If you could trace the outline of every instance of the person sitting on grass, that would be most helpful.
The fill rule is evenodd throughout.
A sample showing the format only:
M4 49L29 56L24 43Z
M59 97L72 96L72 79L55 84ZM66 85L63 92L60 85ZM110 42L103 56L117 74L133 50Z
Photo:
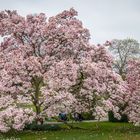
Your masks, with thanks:
M62 112L63 113L59 113L59 119L62 121L66 122L68 119L66 113Z
M77 121L82 121L83 119L82 115L79 113L75 112L74 115L74 120Z

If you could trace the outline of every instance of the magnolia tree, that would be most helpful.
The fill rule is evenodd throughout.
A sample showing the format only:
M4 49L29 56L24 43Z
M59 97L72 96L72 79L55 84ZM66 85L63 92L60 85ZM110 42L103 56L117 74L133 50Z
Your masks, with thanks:
M128 84L129 86L129 94L130 92L129 96L130 96L127 109L125 111L126 114L128 114L130 122L132 122L136 125L140 125L140 60L133 60L129 61L127 69L127 76L126 74Z
M124 104L124 97L126 89L126 85L119 76L112 69L112 59L103 46L94 46L89 43L90 36L89 32L76 17L77 13L73 8L68 11L65 11L55 16L48 19L46 17L43 13L33 15L29 15L25 18L21 16L15 11L4 11L0 12L0 34L4 39L0 46L0 100L2 100L0 108L0 131L7 131L11 128L19 130L23 129L26 124L31 123L34 118L43 117L52 117L58 115L58 113L64 111L68 113L73 112L89 112L89 111L98 116L98 118L104 117L109 110L113 110L116 117L120 117L119 112L120 114L119 106ZM35 113L27 106L32 104L35 108ZM6 120L5 122L4 116L6 116ZM26 118L30 116L30 119Z

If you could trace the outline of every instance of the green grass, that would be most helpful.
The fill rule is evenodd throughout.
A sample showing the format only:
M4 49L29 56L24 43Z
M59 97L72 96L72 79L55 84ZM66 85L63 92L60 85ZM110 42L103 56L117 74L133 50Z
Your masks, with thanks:
M72 125L76 128L70 129L69 128L69 127L63 124L60 124L61 129L56 131L30 131L16 132L12 132L5 134L0 134L0 140L5 140L9 138L9 139L16 138L13 140L140 140L140 127L136 127L130 124L126 123L117 123L101 122L97 123L93 122L85 122L81 123L77 123Z

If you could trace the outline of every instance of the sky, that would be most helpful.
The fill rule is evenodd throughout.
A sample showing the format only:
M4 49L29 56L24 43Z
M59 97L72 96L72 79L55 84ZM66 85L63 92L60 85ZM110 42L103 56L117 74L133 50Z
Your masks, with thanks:
M17 10L19 14L25 16L28 14L33 14L42 12L49 16L53 16L63 11L63 10L67 10L71 8L71 7L76 8L74 9L78 11L78 17L83 23L84 27L88 28L90 30L91 36L91 42L95 43L95 44L99 43L103 44L106 40L119 39L132 38L138 40L140 43L140 0L0 0L0 11L7 9L12 10Z

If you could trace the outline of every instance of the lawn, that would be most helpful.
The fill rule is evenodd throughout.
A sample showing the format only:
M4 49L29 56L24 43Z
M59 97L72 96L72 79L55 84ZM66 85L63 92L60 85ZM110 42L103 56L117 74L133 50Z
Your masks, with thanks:
M69 127L63 124L60 124L60 129L56 131L31 131L15 132L11 132L7 134L0 134L0 140L140 140L140 127L136 127L130 124L126 123L117 123L101 122L95 123L97 122L84 122L80 123L77 123L73 124L74 128L73 129L69 129Z

